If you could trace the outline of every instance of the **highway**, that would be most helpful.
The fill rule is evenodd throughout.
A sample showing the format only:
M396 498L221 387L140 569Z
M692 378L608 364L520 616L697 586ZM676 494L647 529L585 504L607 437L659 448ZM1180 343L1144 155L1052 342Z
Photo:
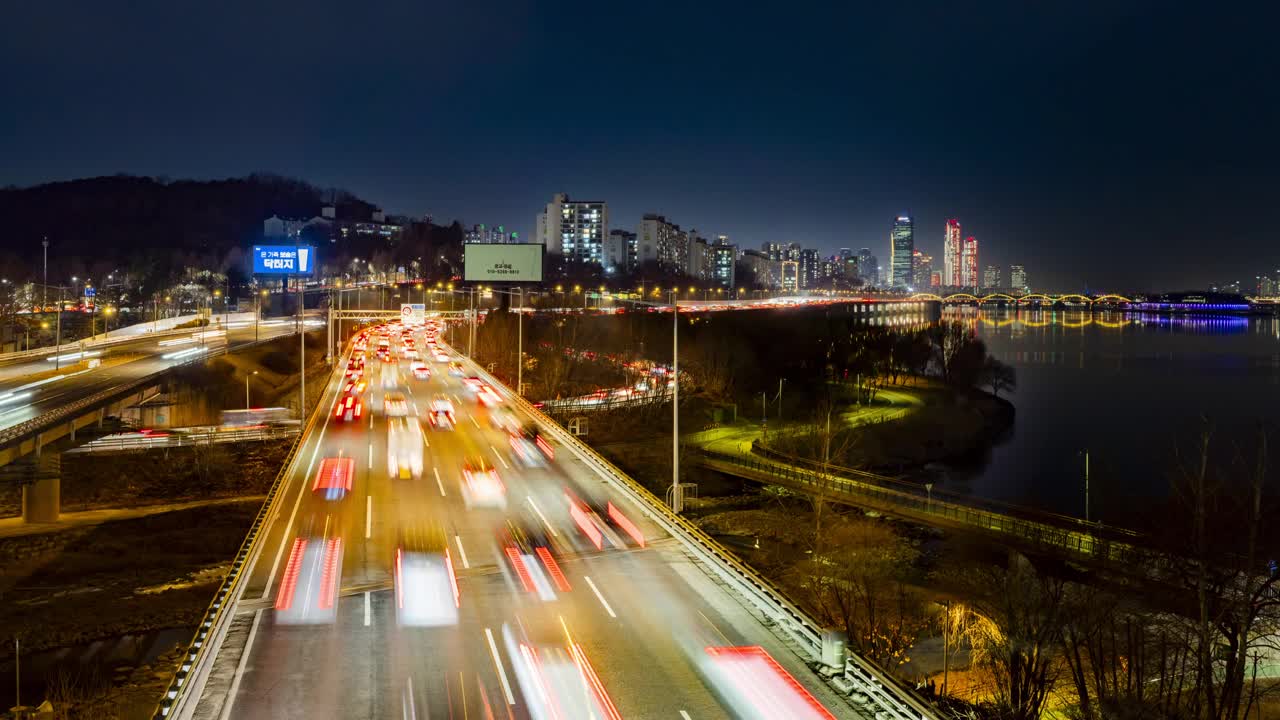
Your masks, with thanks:
M851 706L807 667L803 659L671 538L565 448L548 445L555 459L534 447L519 445L535 465L524 465L507 430L525 421L498 395L488 408L445 363L426 358L430 378L415 377L400 353L396 332L390 363L360 353L367 383L361 415L347 420L328 411L303 438L233 607L234 617L190 716L210 720L229 718L669 718L673 719L859 717ZM346 402L342 362L324 391L323 408ZM387 417L383 403L388 393L403 393L407 418ZM455 410L452 430L434 425L429 414L447 401ZM467 483L463 464L497 473L501 489L486 472ZM755 650L719 650L758 645L777 665ZM387 461L393 446L406 469ZM415 347L426 348L420 332Z
M197 337L198 330L190 334L168 334L157 337L142 336L135 340L88 351L93 354L81 359L76 351L63 351L60 364L41 357L0 364L0 431L34 418L68 403L136 380L191 359L190 355L174 357L176 353L202 347L209 351L229 346L233 347L255 341L255 326L250 322L232 324L221 334L215 325L203 339ZM267 339L293 333L295 324L291 319L265 321L257 330L257 337ZM87 360L100 360L100 367L88 368Z

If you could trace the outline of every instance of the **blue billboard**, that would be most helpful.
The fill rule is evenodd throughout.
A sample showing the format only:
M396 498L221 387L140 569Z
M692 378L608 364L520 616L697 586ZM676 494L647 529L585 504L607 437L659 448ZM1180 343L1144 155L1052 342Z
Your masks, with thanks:
M258 275L310 275L314 274L315 248L311 246L254 245L253 250L253 274Z

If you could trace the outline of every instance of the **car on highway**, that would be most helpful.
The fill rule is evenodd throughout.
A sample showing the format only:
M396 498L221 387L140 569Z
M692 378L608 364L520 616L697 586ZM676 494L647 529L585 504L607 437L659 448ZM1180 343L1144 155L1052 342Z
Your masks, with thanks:
M387 457L388 475L393 478L405 479L421 477L423 466L423 449L424 445L421 426L416 418L406 417L390 418L388 426L388 446Z
M361 416L363 408L363 402L358 395L353 394L349 394L339 398L335 404L334 411L334 418L339 421L344 422L348 422L359 420Z
M513 411L505 407L496 407L489 414L490 424L496 429L509 433L513 433L519 430L521 426L520 421Z
M433 428L440 430L452 430L455 425L455 411L452 401L443 395L437 395L432 401L430 408L429 420Z
M438 363L446 363L450 361L450 356L445 352L438 350L434 356L434 361Z
M520 464L527 468L545 468L554 458L554 451L545 438L538 432L534 426L524 426L509 434L509 442L513 454Z
M394 558L393 577L397 623L403 627L436 627L457 625L461 596L451 553L446 542L442 539L426 544L420 541L398 547Z
M426 364L420 361L414 361L411 366L411 371L415 379L424 380L428 380L430 377L430 371Z
M326 500L340 500L352 490L354 473L354 460L350 457L327 457L322 460L313 480L312 493L323 495Z
M480 383L475 392L477 400L486 407L493 408L502 405L502 398L492 386L482 382Z
M360 395L364 393L367 387L367 383L361 379L354 379L345 383L343 390L343 394L348 395Z
M508 570L518 586L525 592L535 594L545 601L556 600L556 592L569 592L571 587L557 558L558 552L547 533L537 524L522 518L518 521L510 521L498 534L498 543Z
M336 621L338 590L340 585L344 542L340 536L296 538L292 544L275 602L275 622L284 625L302 625L331 624Z
M464 369L460 362L450 362L448 369L448 374L453 377L462 377L464 374Z
M466 461L462 469L464 501L468 507L499 508L506 508L506 488L495 468L479 455Z
M402 417L408 415L408 403L403 393L393 391L384 393L383 400L383 404L384 414L388 417Z

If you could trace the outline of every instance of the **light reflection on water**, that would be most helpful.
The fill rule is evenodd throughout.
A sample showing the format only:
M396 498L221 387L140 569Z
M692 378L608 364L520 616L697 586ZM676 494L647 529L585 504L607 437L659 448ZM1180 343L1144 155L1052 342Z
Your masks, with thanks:
M1091 452L1091 514L1122 524L1167 497L1174 447L1199 428L1202 416L1210 417L1224 442L1248 433L1257 421L1280 418L1280 317L1172 316L1140 313L947 308L944 317L969 323L996 357L1018 368L1018 389L1011 398L1018 410L1012 434L983 457L954 465L947 480L953 488L985 497L1083 516L1083 448Z

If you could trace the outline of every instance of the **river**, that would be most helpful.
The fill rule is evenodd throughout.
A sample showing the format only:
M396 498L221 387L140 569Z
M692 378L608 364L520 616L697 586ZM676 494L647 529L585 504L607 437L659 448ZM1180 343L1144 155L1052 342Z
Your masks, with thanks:
M1280 317L1176 317L1128 313L1098 314L966 307L946 310L945 317L969 322L994 356L1016 368L1018 385L1010 397L1018 409L1012 430L983 456L952 466L946 481L952 488L984 497L1081 517L1085 516L1085 449L1089 457L1089 514L1091 519L1131 526L1149 509L1171 498L1171 479L1178 466L1175 445L1188 452L1206 417L1212 422L1218 444L1248 439L1259 420L1280 420Z

